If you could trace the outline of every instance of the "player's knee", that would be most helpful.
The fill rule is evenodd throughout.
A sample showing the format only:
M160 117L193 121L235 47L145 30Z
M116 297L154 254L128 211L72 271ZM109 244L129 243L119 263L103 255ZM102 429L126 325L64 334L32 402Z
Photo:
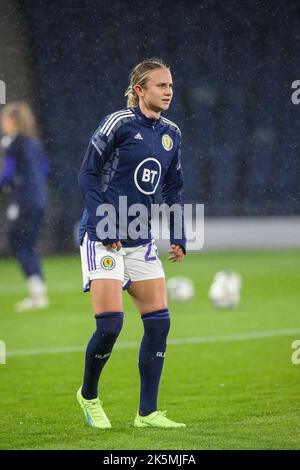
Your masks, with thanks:
M150 337L155 337L156 340L162 339L166 338L169 332L171 323L170 316L168 309L159 309L159 310L146 313L142 315L142 319L144 324L145 334Z
M162 309L166 309L168 308L167 299L167 295L165 291L163 290L159 291L161 292L156 292L154 298L152 296L152 299L149 299L150 301L153 305L152 311L157 311Z
M168 308L167 300L163 297L159 299L158 300L156 303L155 301L154 308L151 310L156 311L157 311L165 309L167 310Z
M104 335L106 339L111 340L115 340L119 335L121 331L123 324L123 320L124 316L123 312L102 312L102 313L95 315L96 323L97 328L95 332L95 335L102 339Z

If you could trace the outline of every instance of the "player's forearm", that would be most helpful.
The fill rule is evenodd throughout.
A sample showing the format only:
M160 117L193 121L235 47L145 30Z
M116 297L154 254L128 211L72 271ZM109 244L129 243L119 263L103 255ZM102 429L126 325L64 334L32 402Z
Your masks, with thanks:
M180 245L185 251L186 243L185 229L184 216L184 206L181 192L182 184L180 181L180 184L169 185L165 185L163 192L163 200L165 204L169 207L170 211L170 219L169 223L170 237L170 243L176 245Z
M185 231L184 214L183 205L178 204L177 211L170 211L170 224L169 228L170 232L170 244L178 245L182 247L185 254L186 246L186 238Z
M83 196L85 204L86 209L88 213L90 221L94 226L96 228L99 218L97 215L97 210L99 206L103 203L103 195L100 186L99 176L89 171L88 172L83 166L80 171L78 180Z

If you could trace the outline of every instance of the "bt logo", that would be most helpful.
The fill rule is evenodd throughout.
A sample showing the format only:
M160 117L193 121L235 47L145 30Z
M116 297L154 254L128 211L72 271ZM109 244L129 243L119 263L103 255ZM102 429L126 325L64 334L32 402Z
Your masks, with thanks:
M147 195L154 194L156 190L160 180L161 174L161 165L159 161L153 157L149 157L142 161L137 167L134 174L134 181L136 185L140 192Z
M151 170L147 168L144 168L142 179L142 181L147 182L151 181L152 184L154 181L155 175L159 172L155 170Z

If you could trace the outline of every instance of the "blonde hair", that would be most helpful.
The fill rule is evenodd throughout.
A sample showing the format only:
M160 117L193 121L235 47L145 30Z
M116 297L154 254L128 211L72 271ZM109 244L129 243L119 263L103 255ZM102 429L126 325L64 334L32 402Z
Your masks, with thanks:
M1 112L2 116L8 116L13 118L15 125L17 134L21 135L25 137L33 137L37 136L37 132L36 121L32 111L30 107L26 102L22 101L15 101L10 103L6 104Z
M159 58L151 58L143 61L136 65L132 70L129 76L130 83L126 91L124 96L127 97L127 107L133 107L139 105L139 98L134 88L137 85L143 86L147 83L149 73L154 70L160 68L164 68L170 70L168 66Z

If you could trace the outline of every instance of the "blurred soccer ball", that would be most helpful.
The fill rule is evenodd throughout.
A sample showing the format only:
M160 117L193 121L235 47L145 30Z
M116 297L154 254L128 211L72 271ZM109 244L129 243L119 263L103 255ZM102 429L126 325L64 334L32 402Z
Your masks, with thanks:
M237 306L240 301L241 279L240 274L234 272L226 271L221 271L216 273L215 277L209 290L209 298L213 306L217 308L231 308Z
M181 302L185 302L191 299L194 295L195 290L194 285L192 280L186 277L176 277L168 279L167 283L168 292L170 299Z

